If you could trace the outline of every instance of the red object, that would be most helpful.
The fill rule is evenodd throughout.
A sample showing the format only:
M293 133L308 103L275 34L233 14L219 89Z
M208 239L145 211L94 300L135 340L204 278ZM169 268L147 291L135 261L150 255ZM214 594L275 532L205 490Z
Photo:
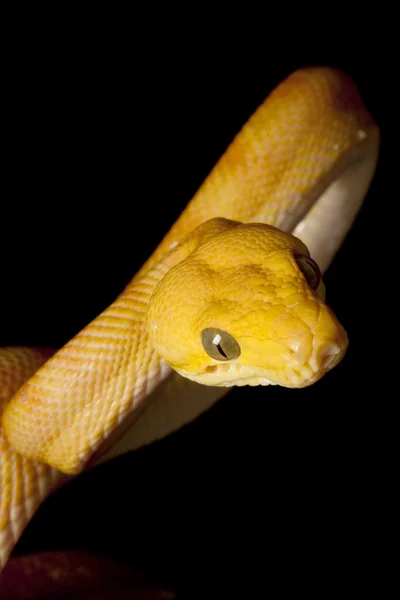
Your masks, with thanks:
M44 552L10 559L0 577L0 600L136 600L172 600L175 596L172 592L161 588L145 579L142 575L134 571L128 566L119 563L111 559L93 556L82 552Z

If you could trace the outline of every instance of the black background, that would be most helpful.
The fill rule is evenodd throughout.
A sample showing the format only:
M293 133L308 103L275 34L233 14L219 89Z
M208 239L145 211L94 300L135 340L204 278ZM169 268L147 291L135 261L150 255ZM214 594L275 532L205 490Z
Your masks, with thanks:
M21 48L15 42L10 84L5 92L9 105L5 117L11 133L7 138L1 216L2 243L0 344L29 344L60 347L111 302L154 249L245 121L273 88L292 71L302 66L327 64L344 70L355 80L371 113L384 132L386 119L384 58L355 45L303 51L300 44L285 52L262 45L242 51L235 37L211 52L204 35L191 40L152 39L134 46L114 32L112 40L102 34L79 46L73 32L57 44L57 30L50 37L39 38ZM384 432L378 406L382 397L381 378L376 372L375 346L379 333L371 324L371 311L377 302L371 239L384 241L378 216L385 194L382 173L386 150L383 142L377 173L358 220L325 278L329 302L349 332L350 346L345 361L316 385L298 392L275 388L235 389L193 424L153 446L115 460L76 479L45 502L28 527L14 553L60 548L82 549L125 560L176 587L211 590L211 578L218 573L223 585L234 582L243 571L247 580L260 576L265 587L294 585L297 590L333 589L349 579L349 591L369 582L374 572L375 538L378 522L372 519L379 467L379 446Z

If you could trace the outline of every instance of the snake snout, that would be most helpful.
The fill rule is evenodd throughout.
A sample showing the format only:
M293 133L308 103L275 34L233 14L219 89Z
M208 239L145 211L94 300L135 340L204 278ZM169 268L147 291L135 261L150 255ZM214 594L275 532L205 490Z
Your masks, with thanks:
M346 352L347 348L347 344L340 343L329 339L314 339L314 349L309 361L309 364L314 373L318 373L322 375L332 369L340 363Z
M278 320L273 331L275 339L279 340L278 351L281 357L287 360L287 366L286 373L291 373L290 378L298 385L309 385L315 382L341 362L346 352L348 344L348 338L346 332L334 314L323 303L315 303L314 306L308 305L304 308L303 313L289 314Z
M312 352L308 362L313 372L321 376L332 369L340 363L346 353L348 345L348 337L346 332L335 316L327 307L321 308L318 320L313 332L314 335Z

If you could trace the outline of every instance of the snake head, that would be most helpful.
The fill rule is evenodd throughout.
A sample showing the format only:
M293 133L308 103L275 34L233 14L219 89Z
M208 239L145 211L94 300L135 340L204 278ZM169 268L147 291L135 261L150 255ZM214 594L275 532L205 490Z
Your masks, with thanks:
M149 332L153 343L160 356L178 373L201 384L218 386L279 384L286 387L299 388L313 384L343 359L349 341L344 328L324 301L324 287L318 267L311 258L305 245L294 236L267 225L258 223L244 224L230 222L230 227L217 234L210 236L167 272L154 290L148 309Z

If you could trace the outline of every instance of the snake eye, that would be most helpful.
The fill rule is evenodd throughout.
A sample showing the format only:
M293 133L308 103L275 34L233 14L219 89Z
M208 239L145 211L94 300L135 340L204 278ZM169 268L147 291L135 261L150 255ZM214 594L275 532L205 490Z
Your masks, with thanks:
M224 361L231 360L239 357L241 353L240 347L237 341L229 334L224 331L214 328L206 328L202 333L202 343L205 350L210 357L217 360Z
M313 290L317 289L321 280L321 273L319 268L315 261L309 257L305 255L296 255L295 259L300 269L304 275L308 283Z

